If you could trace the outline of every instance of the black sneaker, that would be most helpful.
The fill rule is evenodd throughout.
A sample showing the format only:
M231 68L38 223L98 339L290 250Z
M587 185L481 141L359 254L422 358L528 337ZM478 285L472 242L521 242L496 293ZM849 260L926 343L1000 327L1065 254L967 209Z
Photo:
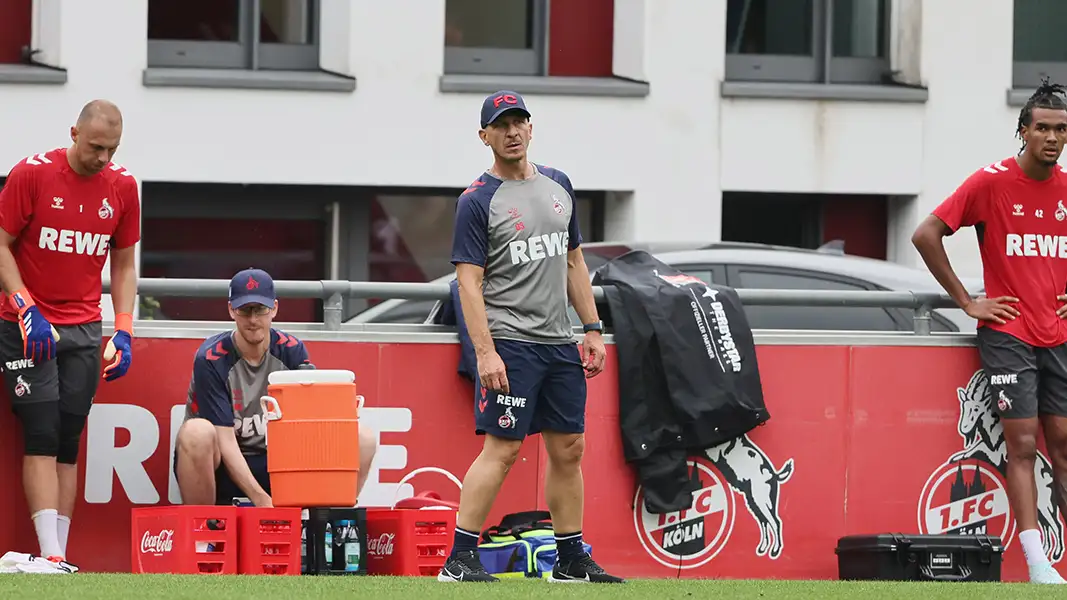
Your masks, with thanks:
M549 582L556 583L625 583L623 579L609 574L593 560L588 553L584 553L580 558L564 562L558 559L549 578Z
M445 563L437 578L439 582L496 582L500 580L489 574L482 564L476 550L467 550L458 552L448 558Z

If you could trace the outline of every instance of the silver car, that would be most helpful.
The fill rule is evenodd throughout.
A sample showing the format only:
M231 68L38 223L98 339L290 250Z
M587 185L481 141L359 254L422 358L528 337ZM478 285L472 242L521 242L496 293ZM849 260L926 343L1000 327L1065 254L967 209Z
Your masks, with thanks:
M590 272L594 271L615 257L634 249L644 249L663 262L706 282L742 289L873 290L889 291L944 292L928 271L908 267L895 263L843 254L839 245L830 244L816 250L733 242L706 244L684 242L631 244L601 242L584 244L583 250ZM908 309L859 307L746 306L745 312L753 329L889 331L913 331L913 312ZM431 300L388 300L360 313L347 322L354 323L431 323L441 303ZM930 324L933 332L975 332L975 321L958 309L937 309ZM964 278L963 283L972 294L983 291L982 280ZM435 280L445 284L455 278L453 273ZM571 308L571 320L579 326L577 316Z

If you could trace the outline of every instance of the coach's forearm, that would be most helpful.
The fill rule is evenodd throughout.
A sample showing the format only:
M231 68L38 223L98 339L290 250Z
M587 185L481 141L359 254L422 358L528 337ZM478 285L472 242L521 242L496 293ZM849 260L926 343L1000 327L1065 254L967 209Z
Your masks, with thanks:
M572 305L577 313L583 324L590 324L599 320L598 314L589 275L588 269L583 257L579 255L575 258L568 257L567 288L568 296Z
M111 293L114 310L116 315L122 313L133 314L137 290L137 274L133 260L127 257L125 252L118 258L112 254L111 273ZM132 248L128 254L132 257Z
M266 492L259 484L252 473L238 445L231 428L219 428L219 444L222 461L233 482L253 501L267 496Z
M487 316L482 289L482 282L481 278L465 274L461 275L457 274L461 307L467 330L477 355L482 356L494 351L495 347L488 326Z
M17 264L9 246L0 244L0 285L5 293L10 294L16 291L23 289L24 285Z

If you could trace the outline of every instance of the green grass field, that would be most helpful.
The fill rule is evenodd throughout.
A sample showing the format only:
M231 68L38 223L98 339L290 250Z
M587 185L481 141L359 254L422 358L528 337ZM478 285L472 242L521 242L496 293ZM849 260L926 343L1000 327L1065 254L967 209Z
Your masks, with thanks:
M817 581L813 582L661 579L632 581L622 585L559 585L537 580L505 580L495 584L443 584L429 578L276 576L208 576L100 574L49 575L0 575L0 598L43 600L102 600L113 597L143 600L162 599L264 599L311 600L338 598L406 599L410 597L422 600L493 600L565 598L637 600L694 600L708 598L728 598L732 600L787 600L807 599L830 600L862 599L909 600L969 600L976 597L1003 599L1065 597L1063 593L1027 584L905 583Z

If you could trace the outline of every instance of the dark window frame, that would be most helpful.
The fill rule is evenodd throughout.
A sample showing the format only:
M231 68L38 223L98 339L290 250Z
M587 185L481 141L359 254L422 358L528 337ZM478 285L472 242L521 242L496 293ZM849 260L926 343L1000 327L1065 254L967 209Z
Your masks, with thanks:
M883 84L891 68L888 53L892 23L892 0L884 0L880 26L882 30L882 57L833 57L833 0L812 0L812 53L807 56L798 56L733 53L730 47L726 48L725 77L726 81L749 81L756 82L824 84ZM746 6L754 0L744 0ZM739 32L736 42L740 43L741 37ZM745 27L741 23L739 31Z
M319 66L319 51L321 40L321 11L320 0L306 0L309 12L312 40L309 44L260 43L261 0L238 0L238 42L221 42L190 40L148 40L148 67L266 70L317 70Z
M530 28L533 48L519 49L484 47L444 47L444 73L448 75L498 75L521 76L547 76L547 59L546 55L548 46L550 0L527 0L532 4Z
M1014 89L1026 89L1031 90L1039 86L1042 78L1047 76L1052 82L1062 82L1067 81L1067 61L1056 61L1040 60L1036 61L1020 60L1013 58L1013 68L1012 83ZM1016 36L1019 19L1019 12L1024 9L1020 5L1027 0L1015 0L1013 7L1013 57L1016 50L1017 40Z

